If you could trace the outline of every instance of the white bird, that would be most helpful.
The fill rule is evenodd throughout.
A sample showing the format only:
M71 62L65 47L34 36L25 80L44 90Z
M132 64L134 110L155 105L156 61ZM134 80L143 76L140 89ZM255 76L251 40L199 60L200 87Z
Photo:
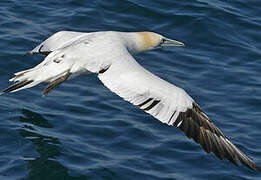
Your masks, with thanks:
M221 160L227 159L238 166L238 160L247 167L254 170L261 170L257 165L234 145L229 140L213 123L203 111L187 93L182 89L163 80L140 66L133 57L134 54L166 46L184 46L184 43L169 39L161 35L151 32L122 32L108 31L87 33L67 31L61 31L54 34L32 50L25 54L42 54L46 55L45 60L33 68L16 73L10 82L17 82L0 93L13 92L32 87L43 82L47 82L50 84L43 90L43 95L47 94L57 86L70 77L85 73L96 73L104 85L108 87L111 91L150 114L163 123L179 128L185 133L188 138L193 138L195 142L199 143L204 150L208 153L212 152Z

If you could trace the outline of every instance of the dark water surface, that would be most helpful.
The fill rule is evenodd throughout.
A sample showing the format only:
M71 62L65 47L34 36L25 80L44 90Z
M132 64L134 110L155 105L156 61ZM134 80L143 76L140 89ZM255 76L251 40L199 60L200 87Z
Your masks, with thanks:
M170 48L148 52L136 57L143 66L159 76L185 89L201 106L220 129L244 152L261 165L261 49L261 0L244 1L192 0L181 1L167 0L140 1L136 0L108 1L103 0L91 1L69 0L60 1L42 0L0 0L0 78L1 90L9 85L8 80L15 72L32 67L42 61L43 56L23 56L23 53L31 49L53 33L60 30L91 31L109 30L130 31L150 30L184 42L186 48ZM12 94L7 94L0 97L0 180L7 180L46 180L125 179L131 180L136 179L198 179L228 179L261 180L261 174L249 170L242 166L236 167L227 161L220 161L212 155L208 155L191 140L187 139L179 130L161 123L118 97L103 86L95 76L82 76L62 84L55 91L45 98L40 97L44 85Z

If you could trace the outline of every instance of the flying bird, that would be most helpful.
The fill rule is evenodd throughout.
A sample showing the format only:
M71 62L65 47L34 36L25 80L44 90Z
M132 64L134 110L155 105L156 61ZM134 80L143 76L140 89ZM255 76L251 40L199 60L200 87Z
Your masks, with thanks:
M106 31L86 33L82 32L65 31L61 31L54 34L32 50L25 54L42 54L46 56L41 63L34 67L17 73L9 81L15 83L0 93L13 92L32 87L44 82L49 83L43 91L44 97L60 84L66 80L81 74L86 74L95 73L104 85L109 89L127 101L133 104L154 117L163 123L176 127L182 130L188 138L192 138L197 143L208 153L212 153L222 160L227 159L237 166L239 161L244 165L253 170L261 170L261 168L242 152L220 131L199 106L184 90L162 79L140 66L134 58L133 55L149 50L157 49L167 46L185 46L182 42L170 39L153 32L124 32Z

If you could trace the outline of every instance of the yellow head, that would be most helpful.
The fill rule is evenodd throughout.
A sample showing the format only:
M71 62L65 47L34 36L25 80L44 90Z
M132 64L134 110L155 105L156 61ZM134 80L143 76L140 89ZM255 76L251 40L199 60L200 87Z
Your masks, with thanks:
M137 36L137 41L138 41L136 45L137 47L137 51L140 52L157 48L160 48L166 46L183 46L185 45L181 42L175 40L169 39L159 34L152 32L138 32L134 34L138 35Z

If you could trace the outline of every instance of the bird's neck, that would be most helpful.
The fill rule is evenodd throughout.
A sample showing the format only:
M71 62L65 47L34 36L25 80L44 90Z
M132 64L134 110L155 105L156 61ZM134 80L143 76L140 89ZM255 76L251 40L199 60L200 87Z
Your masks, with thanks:
M124 36L125 43L124 43L130 53L131 52L133 54L141 53L141 52L153 49L151 47L149 36L146 35L146 32L128 32L130 33L126 33Z

